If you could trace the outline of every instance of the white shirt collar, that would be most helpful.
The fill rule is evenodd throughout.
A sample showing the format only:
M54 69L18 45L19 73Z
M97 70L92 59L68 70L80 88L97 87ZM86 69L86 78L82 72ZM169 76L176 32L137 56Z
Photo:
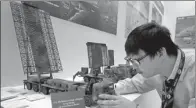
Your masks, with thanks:
M178 69L178 67L180 63L181 57L181 52L182 51L178 50L177 58L173 69L171 75L167 78L170 79L174 79Z

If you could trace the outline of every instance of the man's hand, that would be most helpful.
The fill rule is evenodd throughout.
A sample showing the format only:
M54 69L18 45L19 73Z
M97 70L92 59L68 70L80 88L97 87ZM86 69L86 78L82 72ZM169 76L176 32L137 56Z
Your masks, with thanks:
M99 100L97 101L98 105L102 108L136 108L136 104L134 102L127 99L121 96L111 95L106 94L103 94L99 95L99 99L100 98L104 100Z

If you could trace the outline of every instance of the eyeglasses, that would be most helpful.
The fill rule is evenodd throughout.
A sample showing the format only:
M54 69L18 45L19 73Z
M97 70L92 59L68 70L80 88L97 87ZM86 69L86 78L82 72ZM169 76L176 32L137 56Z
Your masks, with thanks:
M139 62L148 56L148 54L144 55L143 57L136 59L134 59L126 57L125 58L126 61L129 62L133 63L133 61L137 61L140 65L141 63Z

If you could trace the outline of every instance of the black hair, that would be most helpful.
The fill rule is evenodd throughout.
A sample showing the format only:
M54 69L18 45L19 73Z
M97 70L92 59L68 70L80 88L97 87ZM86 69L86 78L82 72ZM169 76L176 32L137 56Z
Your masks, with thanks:
M138 54L139 49L143 50L143 51L151 57L153 58L155 56L159 53L160 53L162 48L165 48L168 55L171 56L177 56L178 49L179 47L175 44L173 42L170 36L171 35L169 30L165 27L158 24L154 22L150 22L137 27L129 34L125 44L125 50L127 55L132 54Z

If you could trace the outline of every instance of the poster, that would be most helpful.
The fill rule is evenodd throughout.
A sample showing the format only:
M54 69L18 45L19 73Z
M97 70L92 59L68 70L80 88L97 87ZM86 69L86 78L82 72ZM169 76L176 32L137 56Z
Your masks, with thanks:
M50 13L50 15L55 17L73 22L81 25L95 29L109 33L116 35L117 31L117 25L118 5L118 1L100 0L98 1L24 1L23 3L28 5L33 6L46 12Z
M152 21L153 21L161 25L162 23L162 16L154 5L152 5Z
M160 2L162 1L154 1L154 2L159 10L160 10L161 13L164 14L164 7L162 3Z
M179 44L179 47L184 48L195 48L195 15L191 16L187 16L181 17L177 17L176 22L176 30L175 34L176 34L175 38L175 42L178 46Z
M125 37L127 37L132 30L138 26L142 25L143 24L148 22L149 10L149 1L129 1L127 2L126 13L126 23L125 27L126 25L125 29L126 27L125 33Z
M194 29L195 27L195 16L186 16L184 17L177 17L176 24L176 37L184 37L189 36L194 37L195 35Z

